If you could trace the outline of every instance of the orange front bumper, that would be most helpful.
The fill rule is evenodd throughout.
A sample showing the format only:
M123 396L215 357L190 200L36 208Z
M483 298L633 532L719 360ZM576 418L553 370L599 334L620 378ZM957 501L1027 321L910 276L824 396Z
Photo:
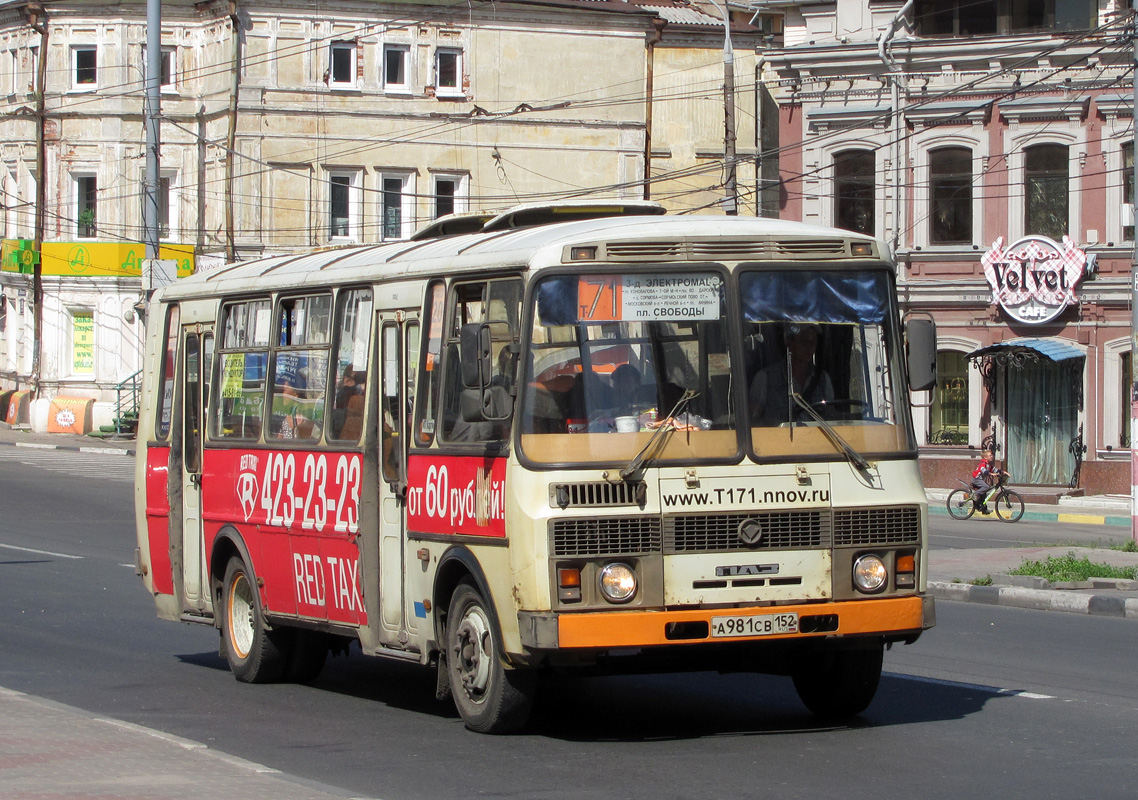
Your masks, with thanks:
M924 599L918 595L909 597L783 606L680 611L639 611L563 614L557 616L558 646L564 648L613 648L709 642L788 639L815 636L886 635L921 631L925 626ZM794 612L801 618L822 615L837 615L837 628L816 633L796 633L751 637L714 638L709 634L712 617L761 615ZM685 630L699 629L698 623L707 623L708 633L703 638L686 635L679 639L666 635L670 623L687 623Z

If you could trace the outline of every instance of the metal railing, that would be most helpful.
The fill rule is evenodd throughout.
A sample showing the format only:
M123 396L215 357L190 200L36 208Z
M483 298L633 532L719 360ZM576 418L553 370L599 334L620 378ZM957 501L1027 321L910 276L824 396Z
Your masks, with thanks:
M141 390L141 369L121 382L115 386L116 397L114 417L115 434L116 438L136 434Z

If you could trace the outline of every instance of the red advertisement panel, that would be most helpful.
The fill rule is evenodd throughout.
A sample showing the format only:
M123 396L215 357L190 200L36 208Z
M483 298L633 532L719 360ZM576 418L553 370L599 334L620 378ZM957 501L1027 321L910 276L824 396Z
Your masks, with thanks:
M473 535L500 538L505 538L504 502L505 458L433 456L410 456L408 464L408 478L407 505L409 530L424 533Z
M169 447L149 447L147 451L147 461L145 483L146 505L146 518L149 546L150 567L155 593L173 595L173 578L169 550L169 516L168 469Z
M206 450L203 477L203 517L214 531L221 522L233 523L240 531L255 561L254 570L262 581L262 600L273 612L349 624L366 624L360 581L358 534L361 496L362 455L355 453L249 450Z

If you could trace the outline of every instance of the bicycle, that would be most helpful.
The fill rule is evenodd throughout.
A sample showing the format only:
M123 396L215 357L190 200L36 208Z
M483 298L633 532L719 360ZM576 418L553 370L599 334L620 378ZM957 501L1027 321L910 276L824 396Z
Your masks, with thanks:
M1024 511L1024 501L1018 493L1006 487L1006 482L1009 476L1006 472L1001 472L992 488L988 492L980 504L976 503L972 487L963 480L958 480L964 488L952 490L947 499L947 510L954 519L961 520L969 519L976 512L977 506L991 503L998 518L1004 522L1015 522L1022 518Z

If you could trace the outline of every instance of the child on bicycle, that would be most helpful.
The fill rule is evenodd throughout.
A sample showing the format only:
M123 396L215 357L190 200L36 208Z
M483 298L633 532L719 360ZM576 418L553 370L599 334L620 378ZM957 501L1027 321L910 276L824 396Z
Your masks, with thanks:
M979 506L980 510L985 513L984 499L992 488L1001 471L996 464L993 451L985 448L982 452L981 460L973 472L971 484L975 503Z

